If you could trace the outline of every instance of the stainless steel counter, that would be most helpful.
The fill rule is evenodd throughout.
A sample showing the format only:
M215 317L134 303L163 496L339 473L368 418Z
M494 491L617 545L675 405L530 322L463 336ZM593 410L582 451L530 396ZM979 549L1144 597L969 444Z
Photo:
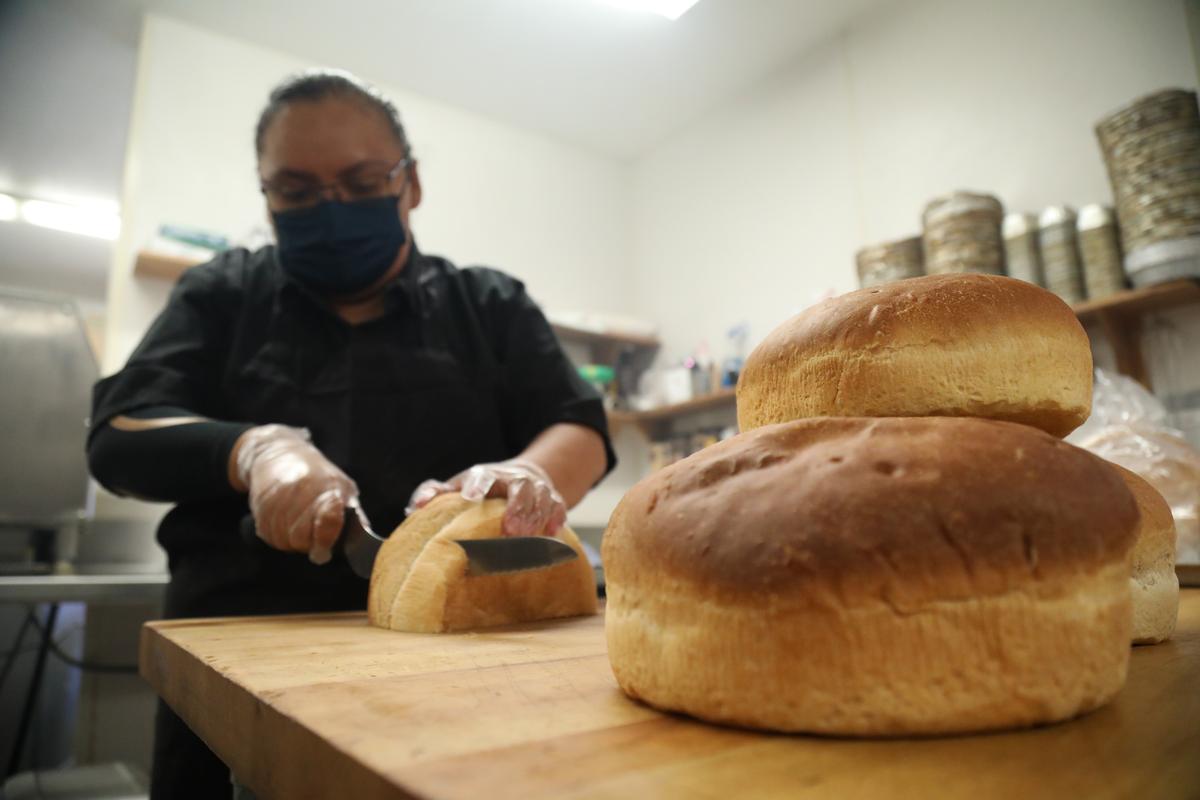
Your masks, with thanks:
M160 601L168 581L167 573L145 574L10 576L0 577L0 603L77 602L119 604L155 602Z

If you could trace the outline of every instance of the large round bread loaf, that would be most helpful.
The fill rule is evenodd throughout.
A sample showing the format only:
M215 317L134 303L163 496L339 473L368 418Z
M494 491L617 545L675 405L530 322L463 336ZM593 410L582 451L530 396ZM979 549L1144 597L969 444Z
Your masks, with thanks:
M1175 569L1176 530L1172 513L1166 501L1152 485L1135 473L1114 464L1134 496L1140 511L1140 516L1132 558L1130 583L1132 598L1133 624L1132 641L1136 644L1152 644L1167 640L1174 632L1178 616L1179 584Z
M597 611L595 576L576 535L564 526L557 535L577 552L579 558L540 569L484 576L467 575L467 555L454 541L500 537L506 502L501 499L473 503L456 494L444 494L409 516L381 546L371 575L368 599L368 618L374 626L409 632L440 632L466 630L551 618L591 614Z
M852 292L815 305L776 328L749 355L737 387L737 413L741 431L795 419L822 416L965 416L1007 420L1031 425L1061 437L1088 418L1091 403L1092 361L1088 337L1070 308L1055 295L1030 283L1001 276L958 274L920 277Z
M1129 561L1139 510L1121 477L1105 461L1030 427L966 418L822 418L764 427L716 444L643 480L627 493L610 520L603 545L607 584L606 632L612 669L623 691L654 706L721 723L779 730L855 735L937 734L1031 725L1069 718L1109 701L1125 681L1131 629Z

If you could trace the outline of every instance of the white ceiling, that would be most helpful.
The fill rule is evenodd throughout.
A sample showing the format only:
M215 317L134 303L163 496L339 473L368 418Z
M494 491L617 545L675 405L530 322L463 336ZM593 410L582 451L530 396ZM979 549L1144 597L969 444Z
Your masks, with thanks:
M0 191L60 201L106 201L114 204L119 198L136 63L137 19L106 28L73 13L68 3L31 0L0 0ZM0 284L57 292L99 300L104 297L112 242L10 222L0 222Z
M632 157L652 147L676 128L791 61L813 45L832 36L860 13L890 0L702 0L677 21L613 7L594 0L293 0L82 0L74 8L118 29L147 9L328 65L346 68L383 83L404 87L435 99L616 156Z
M618 158L635 158L690 121L787 66L865 12L897 0L703 0L675 22L606 5L595 0L222 0L0 0L0 190L53 200L119 200L141 18L148 10L327 65L346 68L379 81ZM24 285L102 299L112 243L57 232L24 230L16 223L0 223L0 283Z

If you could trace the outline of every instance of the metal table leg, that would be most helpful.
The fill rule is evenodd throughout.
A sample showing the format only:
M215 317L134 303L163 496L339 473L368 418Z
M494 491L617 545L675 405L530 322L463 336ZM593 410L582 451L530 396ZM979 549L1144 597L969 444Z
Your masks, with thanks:
M16 739L13 748L6 775L12 777L18 770L31 724L43 676L45 664L48 655L59 610L59 603L52 603L44 627L29 692L24 705Z
M232 796L232 800L257 800L255 795L251 790L240 783L235 775L231 771L230 775L230 779L233 791Z

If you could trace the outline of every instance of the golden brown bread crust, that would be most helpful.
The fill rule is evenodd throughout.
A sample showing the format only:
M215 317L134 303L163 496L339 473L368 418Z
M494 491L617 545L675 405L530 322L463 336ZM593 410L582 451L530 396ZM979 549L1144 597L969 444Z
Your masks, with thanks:
M1140 513L1132 559L1130 580L1134 619L1132 639L1135 644L1151 644L1168 640L1173 633L1177 622L1179 589L1178 578L1175 572L1175 527L1173 515L1166 501L1153 486L1134 472L1114 464L1136 500Z
M1039 431L1010 423L964 418L823 418L760 428L706 449L645 479L628 492L611 519L603 544L608 596L606 627L613 670L624 691L657 706L717 721L772 729L862 735L951 732L1036 724L1070 717L1108 701L1124 681L1130 633L1129 558L1139 513L1121 477L1099 458Z
M472 503L453 493L440 496L405 520L380 548L371 577L368 600L368 619L375 626L410 632L439 632L475 629L535 620L597 613L594 575L576 535L565 526L557 536L579 553L577 559L541 569L486 576L467 576L467 556L454 541L500 537L505 500Z
M798 418L822 416L972 416L1021 422L1062 437L1082 423L1090 413L1092 366L1088 337L1069 306L1055 295L1032 284L1001 276L956 274L919 277L852 292L815 305L779 326L762 341L748 358L737 387L738 420L741 431Z
M605 625L610 659L618 683L627 694L663 710L681 712L713 722L773 730L855 736L936 735L1029 726L1065 720L1111 701L1124 682L1129 658L1130 607L1126 564L1117 564L1082 579L1056 582L1046 597L1039 592L1019 592L928 606L920 612L897 613L885 604L819 612L785 599L765 598L758 608L715 602L699 593L694 585L666 579L654 595L610 585Z
M755 430L714 445L643 480L626 494L617 513L638 523L636 545L658 568L732 594L779 590L805 594L816 605L840 605L880 597L884 589L896 601L921 602L1004 592L1045 578L1077 573L1123 558L1132 545L1137 508L1122 479L1106 461L1039 431L1010 423L964 418L826 418L797 421ZM628 533L614 524L605 570L619 577L631 552L615 545Z

